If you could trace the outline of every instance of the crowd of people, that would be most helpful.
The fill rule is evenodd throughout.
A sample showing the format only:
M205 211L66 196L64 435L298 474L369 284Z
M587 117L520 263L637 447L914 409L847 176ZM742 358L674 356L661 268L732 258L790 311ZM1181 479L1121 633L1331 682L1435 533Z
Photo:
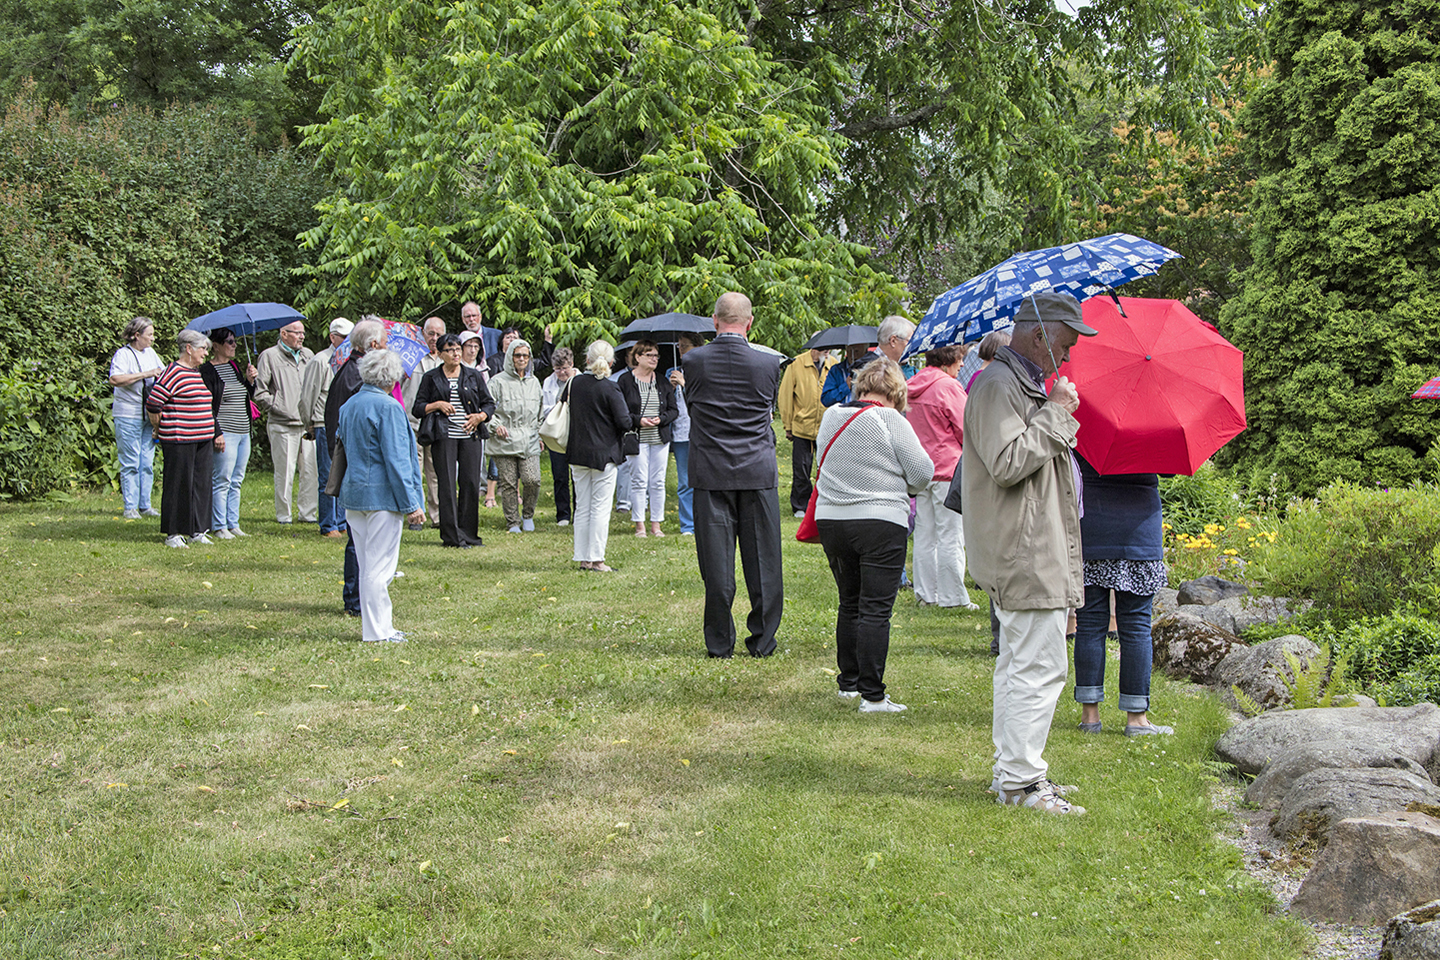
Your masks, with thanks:
M429 352L408 376L380 318L331 321L329 346L314 356L304 345L303 323L287 325L254 365L238 363L232 330L180 331L175 362L161 363L146 317L128 323L110 370L125 517L159 516L166 546L178 548L241 536L239 501L254 422L264 413L275 468L274 501L277 523L317 523L321 535L346 538L342 606L360 619L365 642L398 642L389 596L403 530L435 525L446 548L481 547L480 518L499 493L505 531L533 533L540 485L540 427L558 403L568 409L568 442L549 452L557 525L571 527L574 561L582 571L610 573L605 554L613 511L628 511L636 537L663 537L668 460L676 459L680 533L693 536L704 593L703 640L710 658L735 655L736 547L750 604L742 642L753 658L773 655L784 610L779 480L773 419L777 408L793 453L789 509L814 524L836 586L837 695L865 713L903 713L884 683L892 618L914 536L914 594L919 605L973 611L966 573L988 594L993 638L993 791L1001 803L1061 814L1083 813L1049 777L1043 753L1068 668L1067 622L1075 615L1075 688L1083 733L1101 733L1107 637L1119 636L1119 701L1128 737L1173 733L1149 720L1151 598L1164 579L1157 477L1151 475L1102 476L1074 452L1079 393L1058 371L1080 336L1095 336L1069 294L1041 293L1026 299L1009 332L990 334L974 352L958 344L929 350L919 371L903 362L915 326L901 316L885 318L873 347L836 357L810 349L783 365L749 347L754 312L748 297L732 291L715 302L713 340L687 335L677 346L678 366L661 373L659 344L640 339L617 366L615 348L602 339L589 344L579 370L572 350L484 326L476 303L464 304L459 336L433 316L422 327ZM153 437L165 457L160 510L151 507ZM349 358L341 364L334 354L348 339Z

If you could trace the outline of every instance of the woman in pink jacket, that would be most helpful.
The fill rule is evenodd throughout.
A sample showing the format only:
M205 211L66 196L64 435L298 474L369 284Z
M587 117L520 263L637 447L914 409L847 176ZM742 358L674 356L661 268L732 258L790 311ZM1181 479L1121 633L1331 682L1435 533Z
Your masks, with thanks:
M961 515L946 508L943 504L962 452L965 393L956 376L964 360L965 348L957 343L926 352L926 366L908 382L909 422L936 468L932 482L917 495L914 535L914 590L920 604L974 610L979 606L971 601L965 583L965 553Z

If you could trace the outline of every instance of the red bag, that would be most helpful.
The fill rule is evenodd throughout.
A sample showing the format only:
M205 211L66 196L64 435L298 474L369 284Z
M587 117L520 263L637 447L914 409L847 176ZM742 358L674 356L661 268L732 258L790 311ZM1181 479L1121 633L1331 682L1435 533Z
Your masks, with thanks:
M840 435L861 413L878 405L872 403L862 408L849 418L830 440L822 454L816 469L815 481L805 514L796 532L797 541L805 543L814 543L820 540L818 527L815 517L818 493L818 479L820 470L831 446Z

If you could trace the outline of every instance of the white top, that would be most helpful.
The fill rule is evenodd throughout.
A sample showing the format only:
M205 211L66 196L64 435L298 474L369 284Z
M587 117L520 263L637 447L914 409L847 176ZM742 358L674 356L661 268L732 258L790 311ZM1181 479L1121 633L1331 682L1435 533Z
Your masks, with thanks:
M897 410L879 406L865 410L841 432L818 468L816 518L836 520L876 519L908 527L910 498L925 488L933 478L934 466L907 420ZM829 442L859 408L845 403L825 410L816 442L816 463Z
M139 351L127 344L116 351L110 367L110 376L135 374L165 366L152 346ZM133 419L143 419L142 398L142 388L145 380L137 380L127 386L114 386L112 413L114 417Z

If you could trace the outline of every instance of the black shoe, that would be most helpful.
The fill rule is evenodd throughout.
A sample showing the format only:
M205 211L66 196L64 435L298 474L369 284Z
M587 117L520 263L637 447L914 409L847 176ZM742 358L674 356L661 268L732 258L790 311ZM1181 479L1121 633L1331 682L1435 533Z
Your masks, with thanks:
M408 530L413 531L424 531L424 523L409 523L407 526Z
M358 618L362 615L359 609L344 608L344 614L349 616Z

